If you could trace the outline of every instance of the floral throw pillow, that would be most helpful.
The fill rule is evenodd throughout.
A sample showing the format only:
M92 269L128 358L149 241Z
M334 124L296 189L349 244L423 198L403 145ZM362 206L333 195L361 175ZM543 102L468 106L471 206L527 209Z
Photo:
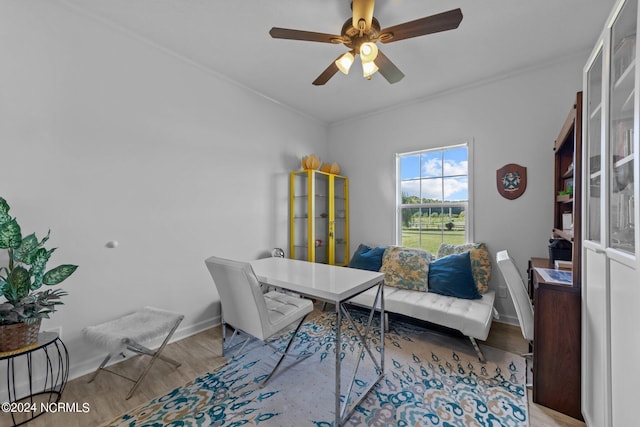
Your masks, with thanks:
M479 292L484 293L488 290L491 271L491 258L485 243L470 243L459 245L454 245L446 243L442 243L438 249L437 254L437 258L441 258L448 255L455 254L459 254L470 250L471 269L473 277Z
M429 264L431 257L429 252L419 249L392 246L388 246L384 254L380 271L384 273L384 277L385 285L412 290L421 291L426 291L427 287Z

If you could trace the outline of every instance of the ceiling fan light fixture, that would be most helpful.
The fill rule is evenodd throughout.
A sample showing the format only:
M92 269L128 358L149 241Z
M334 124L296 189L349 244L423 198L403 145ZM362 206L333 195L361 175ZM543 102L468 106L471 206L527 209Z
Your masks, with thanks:
M361 45L360 50L361 59L363 62L371 62L375 60L378 54L378 48L376 44L371 42L366 42Z
M378 51L377 42L386 43L394 42L451 30L458 28L463 18L462 11L458 8L384 28L380 24L374 15L375 0L351 0L352 16L344 22L339 35L276 27L272 27L268 34L273 38L336 44L341 44L348 48L350 52L342 54L336 59L311 83L315 86L325 85L339 70L346 75L349 71L356 56L360 55L364 77L370 79L377 70L388 83L393 84L403 79L404 75L398 68L382 51Z
M339 70L346 75L347 75L353 63L355 58L352 52L346 52L346 53L336 60L335 63Z
M367 61L369 62L362 61L363 76L368 79L370 80L372 75L378 71L379 69L377 65L372 61Z

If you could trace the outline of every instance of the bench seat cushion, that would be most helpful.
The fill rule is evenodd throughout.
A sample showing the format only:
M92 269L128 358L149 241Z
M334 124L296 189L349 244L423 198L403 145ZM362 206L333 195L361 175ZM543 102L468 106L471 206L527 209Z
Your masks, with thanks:
M433 293L415 291L385 286L384 291L385 311L400 314L458 330L467 336L486 341L490 329L493 317L493 308L495 297L495 291L491 290L484 293L480 299L471 300L441 295ZM377 286L355 297L350 301L356 304L371 307L376 296Z
M182 314L151 307L144 307L144 308L118 318L93 326L84 327L83 332L87 338L97 344L115 351L116 349L123 348L131 341L141 344L155 339L161 337L166 337L173 327L180 323L184 317Z

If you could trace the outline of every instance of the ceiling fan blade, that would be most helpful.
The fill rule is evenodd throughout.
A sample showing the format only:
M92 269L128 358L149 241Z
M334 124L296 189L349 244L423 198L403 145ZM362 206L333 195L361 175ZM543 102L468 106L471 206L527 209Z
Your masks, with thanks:
M273 38L308 41L328 43L341 43L341 36L336 35L299 30L274 27L268 32Z
M318 86L326 84L339 70L334 60L312 83L313 85ZM340 58L343 55L340 55L336 60Z
M424 35L450 30L457 28L462 20L463 16L460 8L434 15L386 28L381 30L379 40L383 43L388 43Z
M379 69L378 70L389 83L392 84L399 82L404 76L404 75L389 58L385 55L384 55L380 49L376 58L374 62Z
M352 24L354 28L359 29L359 25L358 24L360 20L364 20L366 22L365 29L370 29L372 22L375 3L375 0L352 0L352 11L353 13Z

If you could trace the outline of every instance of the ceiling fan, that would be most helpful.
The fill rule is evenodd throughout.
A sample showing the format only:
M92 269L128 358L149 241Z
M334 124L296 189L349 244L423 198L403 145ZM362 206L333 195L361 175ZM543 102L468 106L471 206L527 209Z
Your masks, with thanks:
M387 43L420 36L454 29L458 27L464 16L459 8L382 29L378 21L373 15L375 0L353 0L351 4L353 16L344 23L340 35L336 35L292 29L273 27L269 33L273 38L319 42L345 45L350 50L340 56L333 62L313 81L313 85L323 85L340 70L346 75L358 54L361 58L364 77L368 79L378 70L388 82L392 84L401 80L405 75L377 47L376 42Z

